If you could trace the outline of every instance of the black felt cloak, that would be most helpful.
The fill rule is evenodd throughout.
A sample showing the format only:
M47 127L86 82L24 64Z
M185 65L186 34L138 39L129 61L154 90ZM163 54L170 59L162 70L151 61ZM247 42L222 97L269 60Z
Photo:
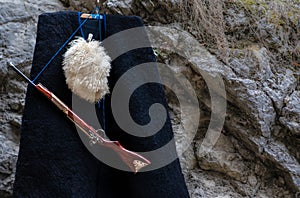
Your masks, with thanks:
M113 168L96 159L86 148L81 141L73 123L48 100L29 85L27 90L25 108L22 123L20 148L17 166L16 177L14 185L14 197L102 197L106 198L115 197L183 198L189 197L178 159L159 169L135 174ZM79 25L78 12L57 12L55 13L46 13L39 16L37 36L30 78L34 78L53 55L75 30ZM135 137L126 133L116 124L110 108L110 95L107 95L105 101L105 122L107 134L112 140L119 140L127 149L135 151L144 151L156 149L164 145L173 138L173 134L169 117L159 132L147 138ZM149 107L154 103L160 103L167 108L164 92L162 86L156 83L147 83L136 90L130 99L130 113L137 123L142 125L149 123ZM52 62L49 66L37 80L44 85L70 107L72 106L72 94L66 85L62 67L62 56L66 49L64 49ZM155 62L155 57L151 48L147 47L132 50L113 59L109 82L110 89L112 90L119 77L131 68L142 63ZM107 15L107 24L104 35L108 37L126 29L144 26L140 17L130 16ZM127 43L120 38L107 47L108 53ZM84 34L99 30L93 27L93 21L83 27ZM102 109L96 106L99 121L103 123ZM170 151L170 155L176 154L174 146ZM79 31L76 36L81 36ZM156 156L157 159L164 156Z

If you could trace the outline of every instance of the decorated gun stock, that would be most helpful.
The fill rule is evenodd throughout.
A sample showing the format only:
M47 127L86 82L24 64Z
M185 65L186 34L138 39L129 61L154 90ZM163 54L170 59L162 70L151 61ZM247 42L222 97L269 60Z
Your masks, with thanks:
M97 144L111 149L118 154L121 159L134 173L138 172L142 168L150 164L150 161L138 154L134 152L130 151L126 149L117 141L111 141L104 138L91 126L89 125L77 115L65 104L56 96L45 87L41 84L36 84L32 81L19 70L13 63L9 63L12 68L27 81L32 85L40 92L45 96L63 112L77 127L81 129L82 132L87 135L90 139L91 144Z

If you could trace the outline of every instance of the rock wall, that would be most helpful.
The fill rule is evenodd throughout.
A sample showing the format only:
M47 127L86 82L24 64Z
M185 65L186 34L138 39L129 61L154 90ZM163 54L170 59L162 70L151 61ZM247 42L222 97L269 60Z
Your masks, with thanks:
M183 123L199 123L197 133L192 142L180 158L191 197L294 197L300 190L300 143L300 84L299 80L300 66L300 32L299 3L287 1L215 1L143 0L109 0L104 3L104 11L109 13L141 16L146 24L167 27L173 31L166 31L162 28L151 28L158 37L151 37L153 42L166 41L170 49L160 47L155 49L159 62L169 65L171 69L184 75L190 82L198 97L201 117L194 122L193 115L180 115L180 106L172 90L166 89L178 150L183 148L185 138L192 138ZM7 61L13 61L28 74L30 68L35 37L37 17L41 12L69 9L81 11L93 10L94 1L69 0L53 1L16 1L10 2L1 0L0 19L0 58L1 103L0 108L1 125L0 132L1 150L0 157L0 197L7 197L11 195L15 164L17 157L21 118L26 86L7 66ZM212 92L226 100L226 112L217 112L225 117L225 121L220 134L215 138L217 141L211 150L203 150L214 111L219 109L212 102ZM220 92L216 83L219 76L226 90L226 96ZM183 45L187 47L182 51L175 52L171 50Z

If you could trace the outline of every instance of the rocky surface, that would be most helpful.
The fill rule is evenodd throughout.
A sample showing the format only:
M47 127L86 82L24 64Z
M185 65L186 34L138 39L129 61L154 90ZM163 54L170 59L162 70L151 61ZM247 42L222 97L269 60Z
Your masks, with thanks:
M146 24L160 26L149 29L149 35L153 43L159 61L170 66L173 72L183 74L190 82L198 97L201 117L199 121L193 121L193 112L189 115L180 115L180 107L174 93L167 89L168 100L179 152L186 150L180 158L191 197L294 197L300 190L300 81L300 40L300 32L299 3L288 1L245 0L241 1L216 1L144 0L109 0L104 3L106 12L116 14L137 15L142 17ZM18 150L22 109L23 109L26 84L7 68L7 61L13 61L28 74L30 68L35 37L37 17L41 12L69 9L81 11L93 10L94 1L69 0L53 1L10 1L1 0L0 19L0 80L1 84L0 93L0 142L0 197L9 197L11 193ZM188 130L187 124L191 125L198 122L199 126L195 137ZM226 115L223 109L222 98L226 100ZM214 102L212 96L219 98L220 104ZM186 139L193 139L191 144L185 145ZM224 87L226 94L221 91ZM221 118L225 119L224 125Z

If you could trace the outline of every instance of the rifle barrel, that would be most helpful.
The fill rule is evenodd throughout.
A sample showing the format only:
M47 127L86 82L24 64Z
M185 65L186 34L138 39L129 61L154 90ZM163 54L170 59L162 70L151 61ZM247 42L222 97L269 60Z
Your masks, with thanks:
M32 81L13 64L14 63L9 62L9 65L21 76L27 81L31 84L61 110L62 110L69 119L75 124L93 141L101 145L109 148L113 150L118 154L121 159L132 171L136 173L142 168L152 163L142 156L134 152L128 150L123 147L118 141L114 141L106 140L101 136L97 132L94 128L86 123L77 115L66 105L56 96L40 83L36 85L33 81Z
M23 77L23 79L24 79L34 86L35 86L34 82L32 81L23 73L11 62L9 62L9 64L19 75Z

